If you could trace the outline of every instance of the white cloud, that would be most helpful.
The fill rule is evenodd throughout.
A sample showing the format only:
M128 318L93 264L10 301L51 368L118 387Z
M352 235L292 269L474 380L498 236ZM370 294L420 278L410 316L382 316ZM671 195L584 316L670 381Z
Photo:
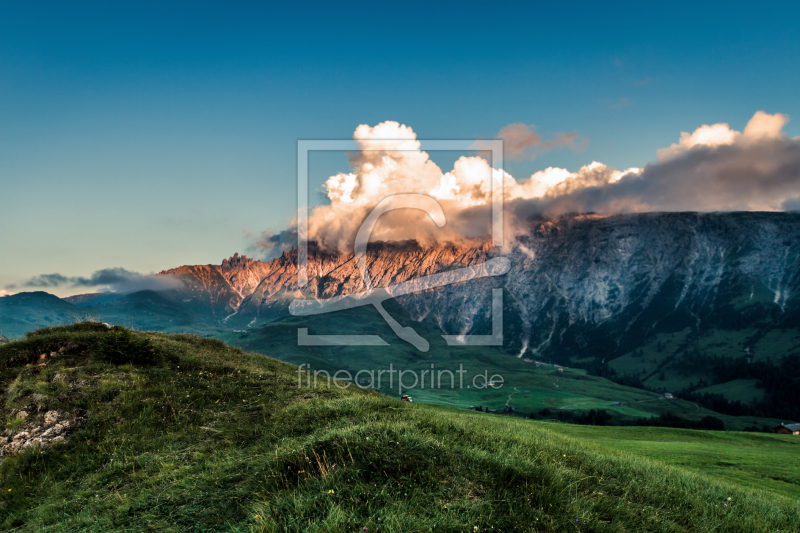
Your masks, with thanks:
M682 132L679 143L657 151L657 161L666 161L685 153L695 147L713 147L731 145L737 142L751 142L770 139L781 139L786 137L782 130L788 121L788 116L779 113L772 115L768 114L763 111L757 111L746 126L743 133L734 130L726 123L721 123L710 125L704 125L698 128L692 133Z
M789 116L779 113L772 115L768 114L763 111L757 111L745 127L743 134L747 139L778 139L787 137L782 131L784 126L789 122Z
M741 133L722 123L701 126L691 133L681 133L679 142L657 152L657 161L640 168L617 170L595 161L573 172L563 168L549 167L519 180L504 172L504 193L507 204L507 225L513 234L515 224L524 231L524 218L535 214L553 216L573 212L708 211L796 209L800 195L800 139L789 139L782 131L789 117L758 111ZM373 126L359 125L353 137L358 141L382 141L379 150L357 151L350 156L351 171L330 177L325 185L330 204L314 208L309 219L309 238L327 249L350 253L355 232L372 207L388 195L411 192L427 194L439 200L447 218L445 228L439 228L423 213L411 209L385 213L372 235L373 240L396 241L414 239L423 244L484 238L489 232L491 197L488 179L494 171L482 157L460 157L450 171L444 172L421 149L415 133L410 127L389 121ZM288 232L261 236L276 251L293 240L291 227ZM524 152L529 141L518 127L516 152Z
M680 136L680 140L678 144L673 144L667 148L657 150L657 157L658 161L665 161L675 158L697 146L711 147L732 144L740 134L730 128L728 124L724 123L710 125L704 125L698 128L692 133L682 132Z

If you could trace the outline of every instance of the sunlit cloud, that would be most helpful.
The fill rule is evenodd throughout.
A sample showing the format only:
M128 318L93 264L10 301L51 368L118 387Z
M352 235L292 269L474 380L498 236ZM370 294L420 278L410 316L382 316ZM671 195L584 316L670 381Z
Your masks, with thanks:
M657 151L657 162L626 169L616 169L596 160L574 171L552 166L520 179L492 168L484 158L463 156L446 172L428 158L410 127L389 121L374 126L360 125L353 136L358 143L381 141L380 150L354 151L350 156L350 171L329 177L324 187L330 203L315 207L309 216L309 238L330 251L349 252L360 223L375 205L390 194L413 192L427 194L440 202L448 220L444 228L437 228L422 211L404 210L385 213L373 234L373 240L398 241L413 239L424 246L444 242L478 243L490 233L491 179L502 173L506 206L505 226L511 236L527 231L530 216L558 217L564 214L593 212L616 213L671 211L783 210L800 208L800 139L790 139L783 132L788 116L758 111L741 133L722 123L700 126L692 132L681 133L677 143ZM530 126L515 123L503 129L506 151L516 155L544 144ZM285 231L263 233L254 247L269 257L296 243L294 224Z

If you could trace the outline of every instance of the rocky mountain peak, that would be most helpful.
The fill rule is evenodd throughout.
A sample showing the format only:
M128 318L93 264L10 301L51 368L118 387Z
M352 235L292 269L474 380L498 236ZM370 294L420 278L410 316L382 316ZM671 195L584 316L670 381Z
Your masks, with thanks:
M233 256L227 259L223 259L221 266L222 272L230 272L236 270L246 269L253 264L257 262L256 260L249 258L245 255L240 256L237 252Z

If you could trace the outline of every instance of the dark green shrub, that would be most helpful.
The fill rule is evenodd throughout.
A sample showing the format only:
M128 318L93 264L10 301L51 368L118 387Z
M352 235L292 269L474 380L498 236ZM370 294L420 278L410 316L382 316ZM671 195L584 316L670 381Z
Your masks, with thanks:
M53 352L66 353L84 353L94 346L98 336L93 333L79 332L66 334L43 334L0 345L0 368L9 368L34 363L38 361L41 354L49 354Z
M98 322L83 322L70 325L43 328L27 333L23 339L0 345L0 368L7 368L29 364L37 362L42 354L48 355L54 352L61 354L70 354L87 353L96 345L101 333L109 332L109 326Z
M84 333L96 332L105 332L109 331L109 326L103 323L87 321L64 326L58 326L42 328L37 330L26 333L26 338L30 339L36 337L56 334L73 333L86 332Z
M140 337L124 327L117 326L113 330L102 335L97 344L96 349L97 353L104 359L115 364L155 365L161 363L163 359L149 339Z
M222 350L231 349L225 343L217 339L203 337L187 334L181 334L176 336L184 341L189 343L199 348L211 350Z

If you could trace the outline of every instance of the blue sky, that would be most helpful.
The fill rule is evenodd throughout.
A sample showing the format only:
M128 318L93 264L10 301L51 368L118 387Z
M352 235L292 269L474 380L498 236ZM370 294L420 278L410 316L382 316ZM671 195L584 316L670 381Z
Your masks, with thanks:
M677 142L680 133L721 121L740 131L757 109L800 118L798 4L679 3L505 3L493 2L358 4L254 4L113 2L79 4L4 2L0 10L0 288L35 275L54 272L74 277L115 266L146 273L185 264L214 263L251 245L243 230L282 229L293 214L297 139L350 139L356 126L394 120L412 127L421 138L492 138L509 123L536 124L538 132L578 132L590 142L584 151L554 150L531 161L509 162L505 168L520 178L553 164L573 170L596 159L619 169L654 161L656 150ZM794 120L784 130L791 136L800 135L800 122Z

